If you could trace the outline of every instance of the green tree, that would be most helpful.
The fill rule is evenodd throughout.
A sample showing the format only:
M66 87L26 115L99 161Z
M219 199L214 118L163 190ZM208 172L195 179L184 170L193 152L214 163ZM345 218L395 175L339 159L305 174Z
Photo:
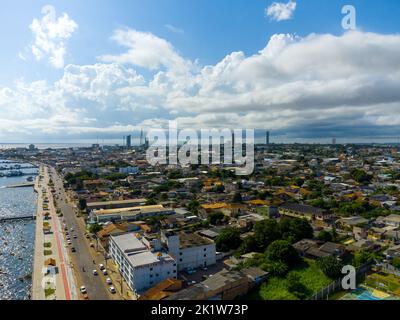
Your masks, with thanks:
M249 236L245 238L244 238L240 246L240 253L242 254L255 251L258 249L257 242L254 236Z
M369 252L364 250L360 250L355 253L353 259L353 263L354 267L358 267L370 261L374 258L373 254Z
M273 241L280 239L280 234L278 228L278 223L274 220L261 220L263 221L256 222L253 229L255 240L257 244L258 250L261 251L265 250Z
M241 193L240 192L236 192L234 195L233 199L233 203L242 203L243 200L242 199Z
M88 229L90 233L94 233L93 234L98 232L102 230L103 229L102 226L96 223L92 224L91 224Z
M332 279L336 279L340 277L342 268L342 263L334 256L326 256L328 257L323 257L317 260L317 264L323 273L327 276Z
M225 215L220 211L217 211L210 214L209 213L208 219L209 223L213 225L217 225L221 223L225 219Z
M326 242L331 242L332 240L332 234L329 232L325 230L321 230L323 231L320 231L317 237L320 240Z
M300 240L308 238L309 239L313 238L313 228L307 220L303 219L296 218L296 219L286 217L280 220L278 227L281 234L281 238L289 241L293 243L300 241Z
M285 240L276 240L269 245L266 252L266 256L269 261L277 261L285 263L290 268L296 265L300 260L297 252L289 242Z
M226 228L221 231L221 232L217 237L215 240L216 246L217 251L226 252L233 249L237 249L240 245L241 243L240 234L239 230L232 228Z

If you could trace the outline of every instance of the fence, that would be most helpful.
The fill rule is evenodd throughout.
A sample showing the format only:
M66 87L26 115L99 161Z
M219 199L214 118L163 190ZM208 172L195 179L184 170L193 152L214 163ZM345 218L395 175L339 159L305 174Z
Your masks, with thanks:
M329 298L329 296L343 288L341 283L342 279L341 278L334 281L330 284L319 291L313 294L309 299L310 300L325 300ZM366 274L371 268L372 266L375 262L373 261L369 261L363 265L358 268L357 267L356 273L357 279L357 283L360 283L364 278Z

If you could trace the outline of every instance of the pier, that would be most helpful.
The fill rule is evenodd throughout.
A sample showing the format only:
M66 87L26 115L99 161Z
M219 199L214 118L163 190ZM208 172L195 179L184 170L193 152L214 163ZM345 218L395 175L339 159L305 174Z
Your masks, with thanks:
M0 223L5 222L15 221L20 220L35 220L36 218L36 216L34 215L27 215L25 216L6 217L0 217Z
M14 170L31 169L37 169L37 167L35 166L12 166L10 167L0 167L0 171L10 171Z
M33 182L30 182L26 183L17 184L6 186L6 188L17 188L30 187L34 187L35 183Z

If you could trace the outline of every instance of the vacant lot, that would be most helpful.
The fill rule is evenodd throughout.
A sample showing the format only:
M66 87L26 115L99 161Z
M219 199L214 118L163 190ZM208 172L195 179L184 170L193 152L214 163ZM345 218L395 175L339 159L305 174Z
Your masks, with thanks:
M274 277L267 280L267 282L263 284L244 298L254 300L297 300L300 299L290 292L288 290L288 283L286 279L288 277L282 278ZM332 280L325 276L313 260L304 260L304 263L289 273L289 274L294 272L299 275L301 284L305 287L306 296L311 296L312 294L326 286L332 282Z

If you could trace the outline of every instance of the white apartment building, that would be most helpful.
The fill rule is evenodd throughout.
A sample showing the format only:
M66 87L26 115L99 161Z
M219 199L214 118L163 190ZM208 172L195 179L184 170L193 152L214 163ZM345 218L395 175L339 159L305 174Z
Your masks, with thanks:
M117 265L122 275L131 289L136 292L140 293L152 287L167 278L177 278L177 263L170 255L161 251L161 243L160 239L149 240L136 233L126 233L118 235L111 235L109 245L110 251L110 255Z
M174 257L178 265L178 272L190 268L200 268L207 267L216 263L216 250L215 243L211 240L194 233L187 233L183 232L175 233L171 231L163 231L161 234L161 239L168 248L169 254Z

